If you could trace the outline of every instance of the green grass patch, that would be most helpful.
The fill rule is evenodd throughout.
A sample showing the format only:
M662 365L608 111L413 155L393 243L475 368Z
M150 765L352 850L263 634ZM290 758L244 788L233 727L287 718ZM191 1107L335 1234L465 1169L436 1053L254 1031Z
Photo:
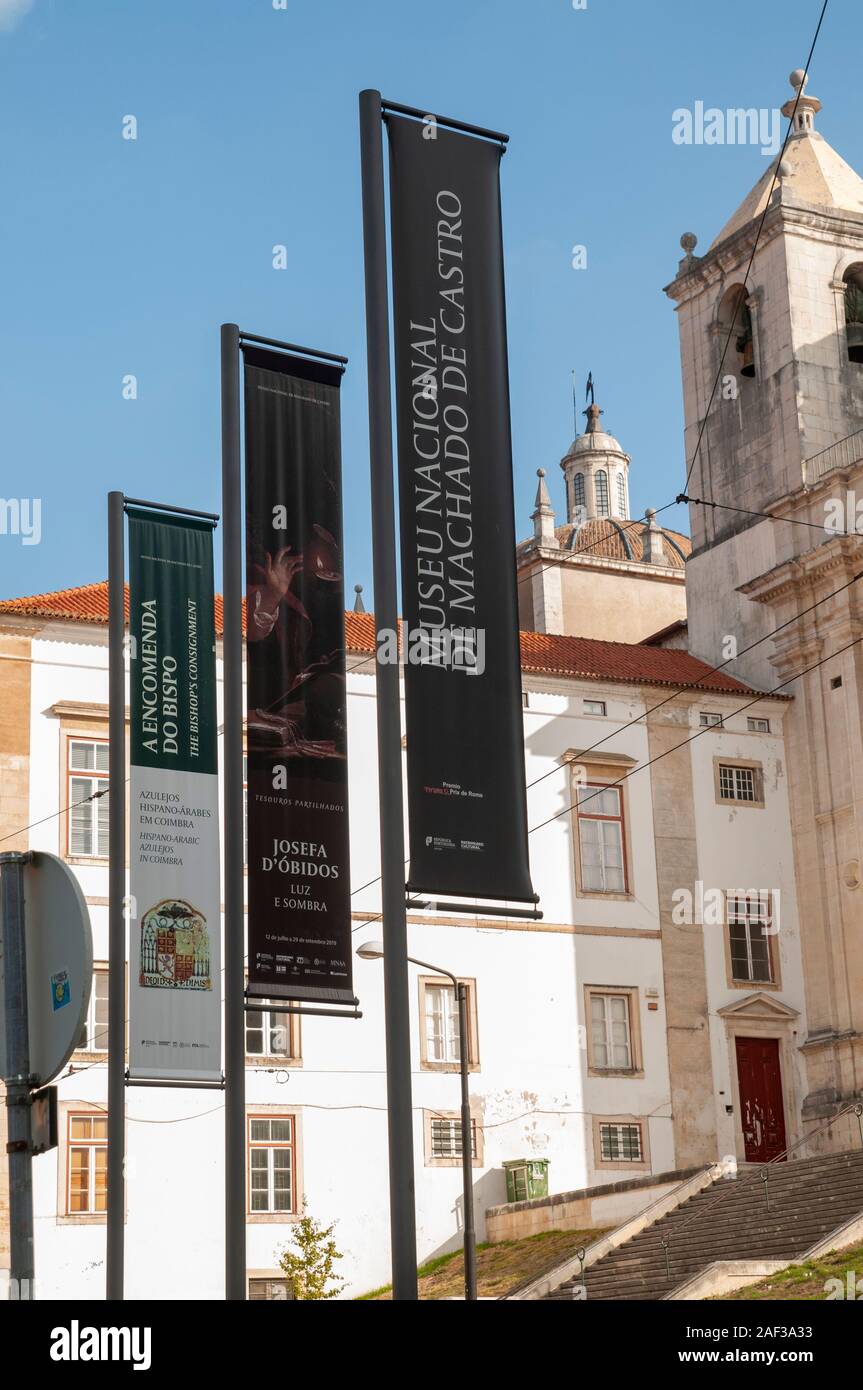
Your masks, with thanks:
M853 1273L856 1298L863 1300L863 1243L858 1243L843 1250L829 1253L815 1260L793 1264L755 1284L721 1296L721 1301L830 1301L831 1297L837 1301L848 1296L848 1275ZM827 1283L832 1280L838 1280L842 1289ZM860 1280L860 1289L856 1289L856 1282Z
M540 1275L547 1269L563 1261L604 1233L599 1230L565 1231L556 1230L537 1233L523 1239L481 1244L477 1246L477 1286L480 1297L499 1297L513 1289L526 1279ZM464 1287L463 1251L457 1250L431 1258L418 1269L419 1299L444 1299L462 1296ZM391 1299L392 1287L387 1285L358 1296L357 1302Z

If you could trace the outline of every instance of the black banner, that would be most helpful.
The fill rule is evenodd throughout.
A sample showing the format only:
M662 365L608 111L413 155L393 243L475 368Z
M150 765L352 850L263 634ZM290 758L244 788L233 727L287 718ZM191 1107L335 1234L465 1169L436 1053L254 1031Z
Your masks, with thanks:
M340 368L247 347L245 351L246 531L247 775L249 990L252 995L335 1002L352 1001L344 612L339 396Z
M406 696L410 863L410 889L516 900L533 900L528 856L501 220L498 145L429 124L388 114L393 263L399 483Z

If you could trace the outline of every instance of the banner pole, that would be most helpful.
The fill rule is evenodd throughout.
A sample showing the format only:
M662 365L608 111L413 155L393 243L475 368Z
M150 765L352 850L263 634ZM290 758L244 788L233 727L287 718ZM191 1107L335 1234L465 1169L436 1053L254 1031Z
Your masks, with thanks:
M393 1299L417 1300L415 1190L411 1077L411 1048L406 931L400 694L398 662L376 661L376 701L381 845L390 1203ZM381 97L377 90L364 90L359 96L367 338L374 600L376 633L398 631L388 306Z
M23 869L29 858L26 852L0 853L0 952L5 964L5 999L0 1001L0 1012L5 1011L6 1095L9 1210L10 1278L11 1284L9 1297L24 1301L34 1299L34 1238L29 1037Z
M226 1300L246 1300L245 1141L245 1081L243 808L242 582L241 497L240 456L239 329L237 324L221 325L222 518L223 566L223 742L225 915L225 1181Z
M124 548L125 502L123 492L112 491L108 495L109 663L109 971L107 1170L106 1299L120 1302L124 1297L125 1142L126 962L126 929L124 909L126 874L125 695L125 571Z

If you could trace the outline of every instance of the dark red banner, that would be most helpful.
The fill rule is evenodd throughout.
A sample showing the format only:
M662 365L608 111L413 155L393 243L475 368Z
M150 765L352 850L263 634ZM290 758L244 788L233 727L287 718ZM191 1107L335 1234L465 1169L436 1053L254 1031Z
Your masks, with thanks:
M339 367L245 347L245 431L246 435L248 960L249 994L265 997L336 1002L352 1002L350 887L347 782L347 738L339 394Z

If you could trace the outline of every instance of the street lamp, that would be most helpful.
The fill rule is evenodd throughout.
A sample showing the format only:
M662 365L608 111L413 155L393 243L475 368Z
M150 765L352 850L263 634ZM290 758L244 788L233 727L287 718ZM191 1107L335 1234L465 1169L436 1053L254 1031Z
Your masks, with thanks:
M450 970L407 956L410 963L446 977L452 981L458 1005L461 1096L461 1135L463 1182L464 1252L465 1297L467 1301L477 1301L476 1240L474 1217L472 1163L472 1132L469 1095L469 1038L467 1008L467 988ZM384 955L383 942L370 941L358 946L356 954L364 960L380 960Z

